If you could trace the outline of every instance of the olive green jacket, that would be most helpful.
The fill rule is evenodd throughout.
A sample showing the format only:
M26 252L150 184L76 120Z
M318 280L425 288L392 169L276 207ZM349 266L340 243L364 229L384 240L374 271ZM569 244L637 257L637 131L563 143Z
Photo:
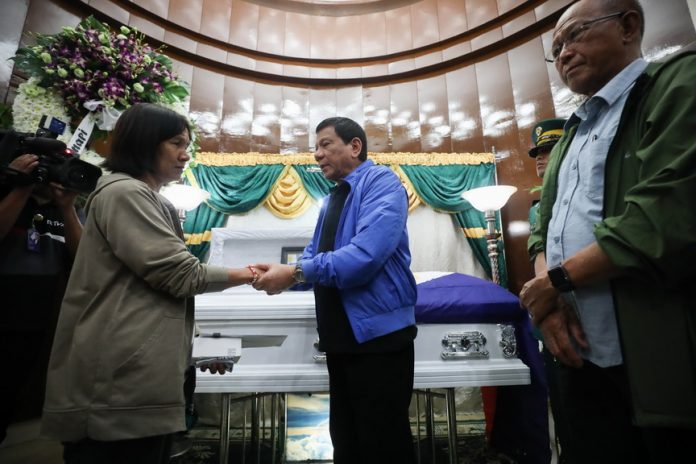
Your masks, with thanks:
M628 98L614 139L609 149L605 170L604 219L595 226L594 232L598 245L624 274L611 282L624 361L627 368L636 423L640 426L683 427L696 428L696 286L692 281L696 259L696 53L684 53L664 63L651 63L638 79ZM537 223L529 239L529 252L532 257L546 249L546 236L558 187L558 172L577 127L568 129L551 154L544 181Z

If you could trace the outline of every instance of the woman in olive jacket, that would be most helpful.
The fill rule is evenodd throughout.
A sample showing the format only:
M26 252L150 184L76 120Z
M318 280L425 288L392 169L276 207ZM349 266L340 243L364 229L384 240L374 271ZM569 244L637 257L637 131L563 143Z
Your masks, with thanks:
M114 173L102 177L87 203L87 218L62 306L49 366L42 429L43 434L64 442L66 462L126 462L159 463L168 461L171 434L185 430L183 382L190 359L194 319L192 296L252 282L258 276L253 268L229 269L204 265L186 249L177 214L173 207L158 191L165 184L179 179L189 158L190 131L186 118L166 108L150 104L138 104L124 111L115 128L111 153L103 165Z

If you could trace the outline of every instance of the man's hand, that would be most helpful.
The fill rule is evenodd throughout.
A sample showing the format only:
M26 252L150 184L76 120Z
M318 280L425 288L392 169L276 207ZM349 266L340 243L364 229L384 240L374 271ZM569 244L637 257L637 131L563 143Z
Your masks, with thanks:
M290 287L296 283L293 278L294 266L275 263L273 264L254 264L253 267L260 271L260 277L252 286L257 290L262 290L271 295L277 294Z
M22 210L33 193L36 184L33 182L27 185L20 185L16 186L5 196L0 201L0 240L4 239L14 225ZM31 154L25 154L19 156L10 162L8 167L18 173L28 175L35 170L39 162L38 156Z
M558 297L556 309L547 315L539 326L543 336L544 343L548 350L561 362L569 366L578 368L582 366L583 361L575 348L573 341L580 347L585 348L589 346L583 330L573 307L566 302L562 297Z
M39 156L32 154L24 154L19 156L10 162L8 167L25 174L30 174L35 170L39 163Z
M225 374L228 370L228 366L224 363L219 363L213 363L203 364L199 365L201 372L205 372L206 370L210 370L211 375L217 373L221 375Z
M22 174L29 175L39 166L39 158L37 155L29 154L22 154L9 163L8 168ZM36 184L33 182L27 185L19 185L13 189L28 198L33 190Z
M541 272L531 280L525 283L519 295L521 306L527 309L535 326L539 327L545 318L555 307L560 294L552 285L548 277L547 272Z

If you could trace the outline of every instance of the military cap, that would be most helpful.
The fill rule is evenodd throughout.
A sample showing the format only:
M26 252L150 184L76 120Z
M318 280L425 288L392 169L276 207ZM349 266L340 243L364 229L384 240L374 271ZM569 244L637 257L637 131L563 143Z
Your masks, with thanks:
M566 121L565 119L552 118L539 121L533 127L531 135L532 142L534 146L529 150L529 156L536 157L539 148L545 146L553 147L563 134L563 128Z

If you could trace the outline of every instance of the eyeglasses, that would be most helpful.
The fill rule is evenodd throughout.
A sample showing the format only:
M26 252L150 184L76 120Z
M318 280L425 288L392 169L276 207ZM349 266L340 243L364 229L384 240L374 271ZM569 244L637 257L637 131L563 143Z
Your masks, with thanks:
M622 11L624 12L615 13L590 20L577 25L572 26L565 32L561 38L553 43L550 53L545 58L546 62L553 63L557 60L564 48L580 41L584 35L592 26L605 21L616 18L622 18L628 11Z

